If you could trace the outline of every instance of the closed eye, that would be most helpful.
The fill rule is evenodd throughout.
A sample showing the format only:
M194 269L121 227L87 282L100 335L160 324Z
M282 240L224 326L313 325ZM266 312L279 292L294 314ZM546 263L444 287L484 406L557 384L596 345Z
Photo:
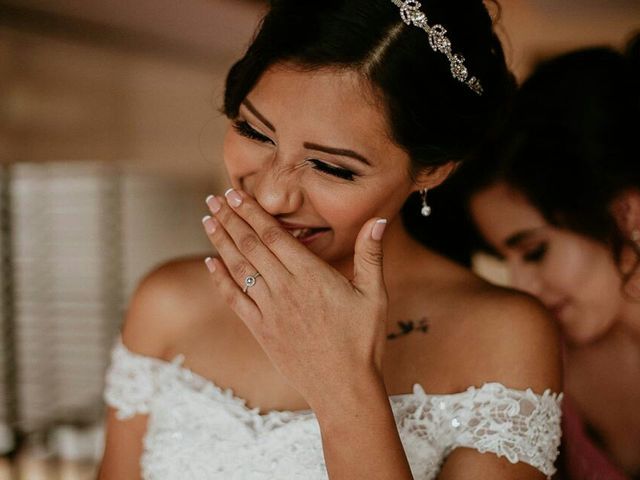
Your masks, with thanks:
M237 120L232 123L234 129L243 137L263 143L276 144L270 138L262 134L255 129L247 122L243 120ZM316 159L309 159L308 161L313 164L313 168L329 175L351 181L353 181L356 174L349 170L337 167L334 167L326 163Z
M321 161L316 159L309 159L308 161L314 165L313 168L320 171L346 180L353 181L355 176L357 176L355 173L349 170L332 166Z
M233 127L240 135L250 139L258 141L262 143L269 143L275 146L275 143L268 137L262 134L249 125L249 123L243 120L237 120L232 123Z
M543 243L531 250L523 254L523 259L527 262L533 263L541 261L544 257L547 252L548 246L544 243Z

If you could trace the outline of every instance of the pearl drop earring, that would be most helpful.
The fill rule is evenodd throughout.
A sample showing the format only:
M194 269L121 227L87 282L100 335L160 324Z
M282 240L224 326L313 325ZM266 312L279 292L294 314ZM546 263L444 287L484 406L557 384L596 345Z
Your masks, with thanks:
M422 205L421 212L422 216L427 217L431 214L431 208L427 203L427 195L428 189L426 188L422 190L421 191L422 201Z

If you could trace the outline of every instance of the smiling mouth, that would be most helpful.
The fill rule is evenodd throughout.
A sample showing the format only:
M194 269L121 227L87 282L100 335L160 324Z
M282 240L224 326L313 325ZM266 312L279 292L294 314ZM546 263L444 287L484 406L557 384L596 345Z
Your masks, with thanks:
M291 233L293 237L297 239L302 240L308 239L317 234L321 232L329 230L328 228L302 228L298 229L288 229L289 233Z

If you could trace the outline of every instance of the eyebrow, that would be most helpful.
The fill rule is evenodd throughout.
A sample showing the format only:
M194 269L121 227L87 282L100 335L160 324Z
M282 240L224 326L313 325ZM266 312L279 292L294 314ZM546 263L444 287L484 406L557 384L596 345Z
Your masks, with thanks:
M250 112L254 115L266 126L275 134L276 130L272 123L267 120L255 107L249 100L245 98L242 103Z
M522 231L514 234L507 238L504 243L508 247L514 247L516 246L524 240L526 239L526 237L531 233L528 231Z
M371 164L365 157L358 153L352 150L331 147L319 145L314 143L305 142L303 145L306 149L324 152L335 155L350 157L355 159L366 164L366 165L371 166Z
M352 150L325 146L309 142L304 142L303 144L304 148L311 150L319 151L334 155L350 157L368 165L371 166L371 163L362 155ZM275 134L276 130L272 123L267 120L246 97L242 103L245 107Z

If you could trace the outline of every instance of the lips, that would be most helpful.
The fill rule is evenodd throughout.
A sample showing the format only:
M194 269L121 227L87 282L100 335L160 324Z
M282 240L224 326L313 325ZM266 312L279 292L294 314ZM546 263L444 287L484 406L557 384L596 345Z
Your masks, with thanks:
M296 238L302 238L306 237L319 230L315 230L311 228L302 228L304 229L299 229L289 230L292 235Z
M319 233L329 230L329 227L318 227L308 226L297 224L292 224L280 222L281 226L291 233L295 238L301 240L316 238Z

